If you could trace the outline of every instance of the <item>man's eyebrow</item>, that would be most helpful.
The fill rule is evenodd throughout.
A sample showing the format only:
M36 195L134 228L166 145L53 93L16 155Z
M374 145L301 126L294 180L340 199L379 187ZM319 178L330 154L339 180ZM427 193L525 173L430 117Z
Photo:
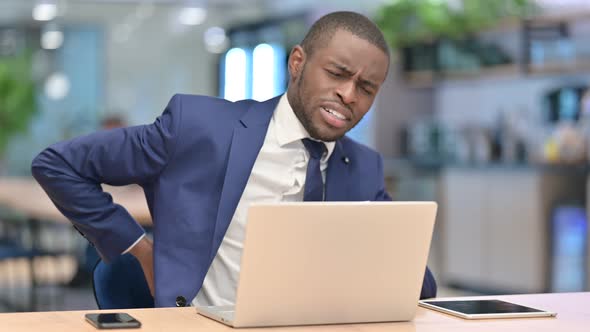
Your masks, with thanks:
M353 76L353 72L347 67L344 65L331 61L329 64L335 67L349 76ZM359 83L366 86L369 86L370 88L377 89L377 84L369 80L360 78L362 79L359 79Z
M368 86L374 89L377 89L377 84L369 80L363 79L359 79L359 83L361 83L363 85Z
M331 61L329 64L337 68L337 69L342 71L348 75L351 76L353 75L352 71L347 67L344 65Z

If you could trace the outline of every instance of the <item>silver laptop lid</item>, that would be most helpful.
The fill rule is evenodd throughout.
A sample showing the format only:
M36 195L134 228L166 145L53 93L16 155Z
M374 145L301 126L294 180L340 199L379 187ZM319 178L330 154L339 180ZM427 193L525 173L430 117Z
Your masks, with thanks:
M437 207L435 202L301 202L297 203L256 204L250 205L236 301L236 311L233 322L235 327L321 324L410 320L414 317L423 279Z

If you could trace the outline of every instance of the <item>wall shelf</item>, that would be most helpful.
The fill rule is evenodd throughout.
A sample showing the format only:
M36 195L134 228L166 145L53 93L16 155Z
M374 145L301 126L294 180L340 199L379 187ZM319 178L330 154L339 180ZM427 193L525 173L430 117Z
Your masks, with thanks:
M590 23L590 11L584 11L570 14L552 15L542 15L526 20L511 18L504 20L496 26L477 32L472 40L474 44L472 54L465 50L465 41L448 41L448 47L454 48L457 57L467 57L479 61L481 67L474 69L446 69L443 62L440 48L444 40L429 40L416 45L414 50L411 46L400 52L400 63L405 83L411 88L429 88L441 81L453 81L519 77L531 75L573 74L590 71L590 54L575 53L578 47L585 42L572 37L572 25L586 22ZM510 57L509 63L485 66L486 47L494 49ZM572 54L566 55L558 54L563 60L551 59L555 54L542 54L540 61L536 52L551 52L556 52L551 45L555 41L565 41L570 44ZM412 70L418 66L423 67L419 70ZM502 46L507 47L511 52L506 51ZM459 58L459 61L468 62L467 60ZM450 56L446 54L447 62ZM431 69L425 69L428 65ZM535 63L542 61L542 64Z

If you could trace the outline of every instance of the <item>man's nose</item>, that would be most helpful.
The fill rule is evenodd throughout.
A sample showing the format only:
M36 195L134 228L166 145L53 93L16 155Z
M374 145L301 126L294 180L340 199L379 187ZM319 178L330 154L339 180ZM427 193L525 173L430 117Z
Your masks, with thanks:
M347 105L352 104L356 102L356 89L355 84L353 80L347 80L338 86L337 91L336 91L343 103Z

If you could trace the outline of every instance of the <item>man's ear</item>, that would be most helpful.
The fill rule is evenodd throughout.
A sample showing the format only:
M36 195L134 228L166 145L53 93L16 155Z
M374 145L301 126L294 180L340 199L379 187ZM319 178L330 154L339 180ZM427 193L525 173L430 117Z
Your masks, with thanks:
M300 45L295 45L291 51L288 62L288 68L291 79L297 79L299 76L303 67L306 57L305 51L303 49Z

